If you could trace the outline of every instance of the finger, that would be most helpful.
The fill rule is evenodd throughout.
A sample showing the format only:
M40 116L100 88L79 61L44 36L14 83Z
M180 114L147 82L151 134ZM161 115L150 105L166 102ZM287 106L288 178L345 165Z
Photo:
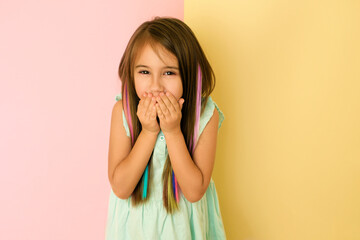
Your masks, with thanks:
M156 119L157 113L155 104L156 104L155 98L153 97L151 105L151 112L150 117L152 120Z
M180 107L180 111L182 108L185 100L182 98L181 97L179 101Z
M140 100L145 100L148 94L147 92L144 92L142 96L141 98L140 96Z
M148 93L143 106L144 108L144 114L147 115L148 115L149 109L151 104L150 104L152 100L152 94L150 93Z
M170 114L170 113L162 98L163 97L158 96L157 98L157 102L161 111L163 115Z
M180 103L180 99L181 99L180 97L179 101L177 101L174 95L173 95L169 92L166 93L166 94L171 102L175 110L175 111L179 111L181 110Z
M173 103L170 100L168 96L172 94L169 92L165 93L167 94L161 93L160 92L160 96L168 110L170 111L170 114L175 112L176 111L174 105L173 107Z
M180 111L179 103L176 99L174 95L173 96L170 92L166 92L166 96L167 96L175 112L176 111Z
M140 98L139 102L138 107L141 107L142 108L146 97L147 95L146 91L144 94L143 92L143 94Z
M165 116L162 111L159 103L156 103L156 108L157 114L160 120L165 120Z
M148 98L148 93L146 92L145 91L140 99L139 104L139 108L140 106L143 107L145 106L146 99Z

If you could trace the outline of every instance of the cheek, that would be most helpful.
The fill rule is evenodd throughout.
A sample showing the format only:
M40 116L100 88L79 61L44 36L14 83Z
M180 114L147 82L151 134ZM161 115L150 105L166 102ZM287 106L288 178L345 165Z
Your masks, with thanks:
M183 87L181 79L179 79L178 87L179 85L178 90L178 95L179 93L178 98L180 98L183 94Z
M141 100L142 96L146 91L145 87L141 84L139 84L139 82L135 80L134 84L135 86L136 93Z
M167 91L171 92L178 101L180 99L183 93L183 88L181 82L179 83L181 84L177 83L173 84L167 87Z
M180 99L182 97L183 93L183 89L182 84L180 84L178 90L178 94L177 92L178 96L177 94L177 99Z
M180 99L183 94L183 87L181 78L179 77L178 81L177 82L177 89L176 93L177 99Z
M136 92L137 96L141 99L141 95L142 96L144 92L140 91L136 88Z

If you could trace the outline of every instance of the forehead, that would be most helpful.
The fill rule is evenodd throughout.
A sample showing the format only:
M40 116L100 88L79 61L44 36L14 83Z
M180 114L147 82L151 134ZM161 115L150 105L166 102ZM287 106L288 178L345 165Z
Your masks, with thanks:
M178 65L178 61L176 56L165 48L164 46L159 43L153 43L145 42L138 50L135 59L135 63L138 63L142 61L148 61L146 62L152 61L153 58L159 58L162 63L167 64Z

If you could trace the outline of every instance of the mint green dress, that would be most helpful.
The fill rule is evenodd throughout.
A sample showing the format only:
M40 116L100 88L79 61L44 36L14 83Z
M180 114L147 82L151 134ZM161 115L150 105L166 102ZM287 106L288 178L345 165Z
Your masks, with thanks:
M194 203L189 202L181 193L179 203L180 210L172 215L167 213L163 205L162 192L163 192L162 173L167 154L166 142L163 134L161 130L155 144L152 162L150 185L149 188L151 192L149 201L146 203L137 207L133 207L129 198L125 200L117 197L111 188L109 200L105 237L106 240L121 240L125 239L138 240L186 240L190 239L203 240L207 239L221 240L226 238L216 190L214 181L211 179L207 190L203 197L198 201ZM206 107L200 119L200 135L213 114L215 107L219 113L219 129L225 117L213 100L209 97ZM123 113L123 121L127 136L130 136L129 128L127 124L124 112ZM115 97L116 101L121 100L121 93Z

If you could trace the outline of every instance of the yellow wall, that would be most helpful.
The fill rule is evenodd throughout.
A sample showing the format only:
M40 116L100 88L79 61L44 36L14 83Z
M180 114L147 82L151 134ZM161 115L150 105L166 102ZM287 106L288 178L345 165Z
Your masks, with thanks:
M264 1L243 1L185 0L185 21L197 35L215 71L217 82L213 97L223 111L226 118L220 131L215 168L213 174L219 197L222 214L228 239L257 240L360 240L360 16L360 1L284 1L278 0Z

